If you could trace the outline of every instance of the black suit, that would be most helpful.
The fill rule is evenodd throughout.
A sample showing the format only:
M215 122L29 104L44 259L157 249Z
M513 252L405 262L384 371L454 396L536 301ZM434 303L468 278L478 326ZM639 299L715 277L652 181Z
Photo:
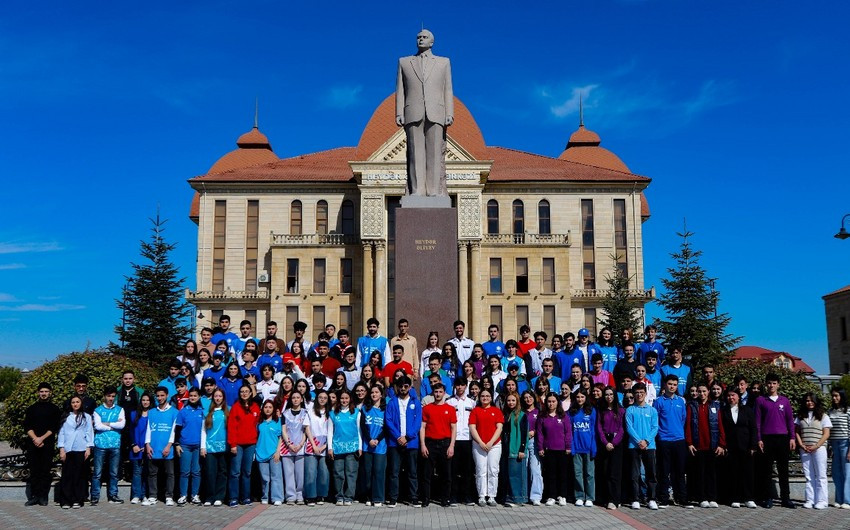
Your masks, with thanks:
M739 405L738 410L737 423L733 419L730 407L724 407L721 412L721 417L723 424L728 452L727 463L727 483L730 487L730 498L732 502L744 502L754 500L753 492L754 472L752 450L757 450L757 433L754 413L752 407Z

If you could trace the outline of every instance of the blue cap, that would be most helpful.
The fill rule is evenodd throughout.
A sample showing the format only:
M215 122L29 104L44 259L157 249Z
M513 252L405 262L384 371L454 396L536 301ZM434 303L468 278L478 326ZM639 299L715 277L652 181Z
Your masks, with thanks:
M584 328L581 328L578 332L578 336L589 336L589 332L588 329Z
M510 368L515 368L519 369L519 364L516 362L513 361L508 364L508 370L512 369Z

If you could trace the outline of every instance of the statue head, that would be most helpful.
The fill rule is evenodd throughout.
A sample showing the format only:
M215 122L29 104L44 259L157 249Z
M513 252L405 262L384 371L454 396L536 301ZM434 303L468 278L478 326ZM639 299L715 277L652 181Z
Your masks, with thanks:
M429 30L423 29L417 35L417 45L420 52L425 51L429 49L433 46L434 42L434 36Z

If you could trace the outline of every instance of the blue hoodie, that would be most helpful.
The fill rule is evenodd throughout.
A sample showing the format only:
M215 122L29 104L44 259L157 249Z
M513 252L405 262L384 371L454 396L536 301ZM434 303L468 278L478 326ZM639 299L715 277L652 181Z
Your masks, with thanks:
M583 409L570 412L572 435L572 454L590 454L591 457L595 457L597 451L596 436L596 421L597 411L592 408L590 414L585 413Z

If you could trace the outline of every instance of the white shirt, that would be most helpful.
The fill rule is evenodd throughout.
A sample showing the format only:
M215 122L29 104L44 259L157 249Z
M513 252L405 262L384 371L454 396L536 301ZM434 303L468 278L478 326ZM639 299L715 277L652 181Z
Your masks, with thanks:
M462 364L471 357L472 352L475 342L466 337L460 338L454 337L448 341L455 346L460 364Z
M401 436L406 436L406 421L407 409L410 399L410 395L407 396L409 397L405 398L398 397L399 407L400 433Z
M473 400L466 396L459 398L455 395L447 400L448 404L455 408L457 417L457 425L456 440L470 440L469 427L468 425L471 412L475 407L475 403Z
M739 411L739 407L740 406L737 405L730 407L730 411L734 423L737 424L738 417Z

